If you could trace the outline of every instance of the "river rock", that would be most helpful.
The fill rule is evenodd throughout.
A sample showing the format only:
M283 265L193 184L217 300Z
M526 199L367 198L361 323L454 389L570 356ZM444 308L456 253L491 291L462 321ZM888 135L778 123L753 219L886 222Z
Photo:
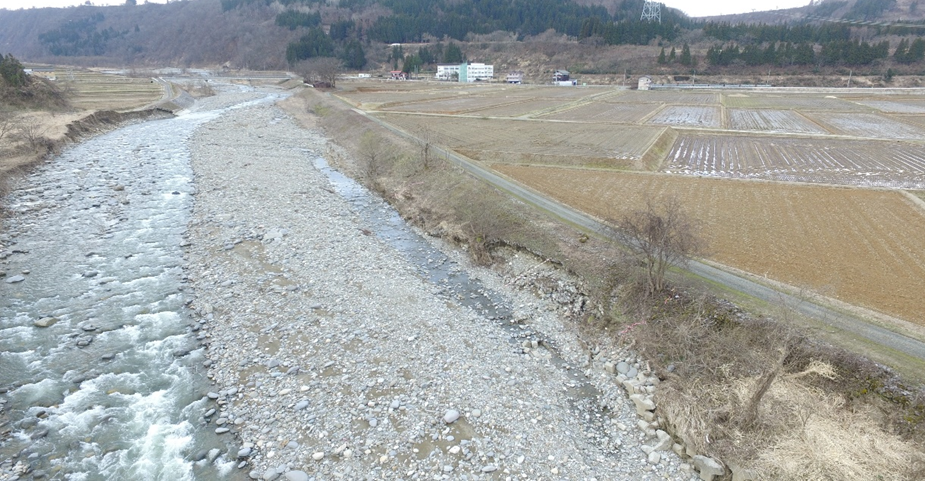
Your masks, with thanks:
M230 430L229 428L221 427L215 429L215 433L218 434L224 434L229 432Z
M443 421L447 424L451 424L460 418L460 413L456 410L452 409L447 411L443 417Z
M308 474L303 471L299 470L295 470L284 473L285 478L289 481L308 481L309 477Z
M626 375L629 370L632 367L626 362L624 361L620 361L616 366L616 371L620 374Z
M295 404L294 408L296 411L300 411L307 408L309 406L310 402L307 400L303 400Z
M58 322L57 318L49 317L45 317L40 319L33 322L33 325L37 327L44 328L48 327Z
M248 447L244 447L244 448L239 449L237 455L239 459L242 458L246 458L250 456L252 452L252 448Z
M649 397L644 395L638 394L634 394L630 396L631 401L635 404L637 413L641 414L645 412L654 410L656 406Z
M22 275L15 275L11 277L10 277L5 280L5 282L9 284L13 284L21 282L25 280L25 277Z
M319 461L323 459L325 455L323 451L319 451L312 454L312 459L316 461Z
M280 473L278 473L276 469L270 468L272 469L267 470L261 478L265 481L273 481L280 477Z
M705 481L712 481L717 477L721 477L725 472L725 468L714 459L703 455L697 455L693 456L693 465L700 473L701 479Z

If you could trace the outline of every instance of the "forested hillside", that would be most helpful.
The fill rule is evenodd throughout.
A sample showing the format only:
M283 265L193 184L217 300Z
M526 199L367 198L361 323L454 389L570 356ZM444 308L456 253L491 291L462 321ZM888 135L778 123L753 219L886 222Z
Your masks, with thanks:
M663 7L661 22L640 21L644 0L183 0L164 4L143 4L130 0L120 7L83 6L63 9L0 10L0 50L24 60L67 64L209 66L257 69L286 69L313 57L337 57L347 69L401 69L409 71L429 70L438 62L459 62L468 58L482 62L502 62L504 68L516 68L521 59L539 73L561 67L596 73L620 71L613 46L646 46L623 53L632 58L631 67L661 70L779 68L811 70L848 66L916 73L925 56L925 23L916 0L827 0L776 14L787 22L739 22L736 18L690 19L679 11ZM542 40L558 39L555 48ZM535 62L558 63L538 67Z

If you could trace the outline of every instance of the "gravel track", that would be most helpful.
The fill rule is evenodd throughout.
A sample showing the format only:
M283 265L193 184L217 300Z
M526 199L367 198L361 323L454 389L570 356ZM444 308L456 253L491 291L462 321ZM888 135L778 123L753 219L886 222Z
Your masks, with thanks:
M323 154L328 142L321 133L300 128L279 108L266 104L231 111L204 125L190 141L197 194L188 236L187 268L208 355L217 412L207 418L217 431L238 435L240 466L257 479L529 479L608 480L689 479L689 467L672 451L645 453L640 446L655 443L654 432L638 429L636 410L614 375L604 370L604 361L629 360L616 350L584 351L554 295L536 296L525 279L562 276L527 255L510 254L507 275L468 266L454 248L442 248L486 288L500 293L513 310L517 325L504 325L460 304L445 288L420 276L420 269L369 231L349 202L337 194L312 162ZM512 285L510 275L530 274Z

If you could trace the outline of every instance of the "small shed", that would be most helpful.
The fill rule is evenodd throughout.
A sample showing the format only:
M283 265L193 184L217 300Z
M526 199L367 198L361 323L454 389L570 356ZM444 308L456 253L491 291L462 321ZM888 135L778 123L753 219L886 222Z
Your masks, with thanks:
M390 79L395 80L406 80L406 74L402 71L390 71Z
M522 71L512 71L507 74L506 79L507 84L522 84L523 80L524 72Z
M646 76L641 76L638 81L638 90L649 90L652 83L652 79L650 77Z
M554 83L558 83L564 81L570 81L570 72L566 70L560 70L555 71L553 78Z

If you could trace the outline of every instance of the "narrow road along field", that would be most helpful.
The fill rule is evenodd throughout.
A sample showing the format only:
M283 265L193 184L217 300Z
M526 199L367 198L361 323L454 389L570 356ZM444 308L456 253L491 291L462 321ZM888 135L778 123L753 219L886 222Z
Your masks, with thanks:
M368 230L361 217L312 164L328 143L319 133L298 128L280 109L266 104L230 112L204 126L190 142L198 192L189 234L188 272L209 346L209 371L218 386L212 395L221 410L209 419L218 432L236 433L241 446L238 456L253 478L376 479L687 479L689 467L670 451L647 453L641 447L656 440L638 429L636 414L623 389L603 368L603 360L583 353L554 306L527 293L506 288L500 277L475 269L486 288L499 292L514 310L522 336L538 330L554 342L525 349L508 328L457 302L457 297L419 275L419 269ZM526 272L536 262L511 262Z

